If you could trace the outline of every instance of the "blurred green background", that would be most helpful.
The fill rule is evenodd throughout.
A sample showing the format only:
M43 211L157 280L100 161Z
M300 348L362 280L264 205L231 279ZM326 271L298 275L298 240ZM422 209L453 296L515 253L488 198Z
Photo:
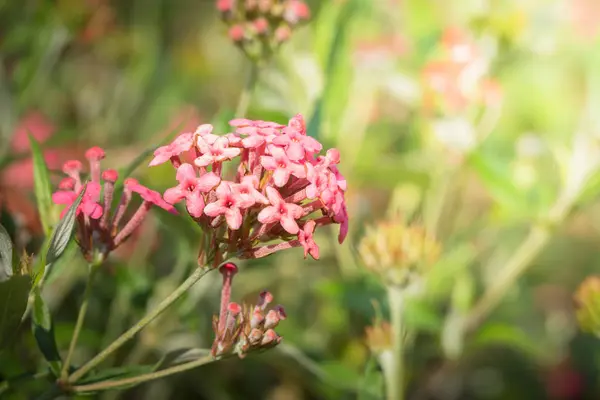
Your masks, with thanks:
M247 117L284 123L298 112L307 118L310 134L342 153L341 171L347 177L350 233L344 245L337 245L337 231L324 229L316 239L321 249L321 260L303 259L301 248L240 265L241 271L234 281L233 301L252 300L266 287L286 309L288 318L278 329L285 343L268 353L214 363L186 373L99 398L156 399L378 399L383 395L383 382L377 360L365 341L365 328L387 310L385 290L378 277L365 269L357 249L366 227L399 212L407 223L423 225L441 242L441 256L426 276L425 288L409 303L406 316L414 344L407 355L408 397L414 399L600 399L600 345L597 339L577 330L572 295L581 281L599 270L600 121L600 3L596 0L309 0L312 20L301 26L261 72ZM1 223L11 232L17 247L37 254L43 235L35 210L28 130L42 143L49 168L58 171L63 161L80 156L92 144L108 150L103 166L120 167L178 132L195 129L199 123L213 123L219 132L227 131L249 70L249 62L230 40L212 0L2 0L0 4L0 190ZM90 358L179 284L194 265L199 231L185 218L154 214L128 245L111 258L97 283L75 362ZM181 347L206 348L212 343L211 316L219 310L219 274L211 274L192 289L188 296L110 361L115 365L155 362L168 352ZM84 286L86 267L75 246L55 270L44 294L55 317L58 348L67 348ZM510 286L495 309L466 338L457 338L452 324L457 315L467 315L504 268L514 262L515 254L523 254L525 273ZM0 379L36 370L42 362L26 325L13 346L0 354ZM142 183L161 192L175 183L171 166L148 169L144 163L134 174ZM10 399L30 398L48 383L41 381L4 394ZM526 239L531 232L544 234L543 241Z

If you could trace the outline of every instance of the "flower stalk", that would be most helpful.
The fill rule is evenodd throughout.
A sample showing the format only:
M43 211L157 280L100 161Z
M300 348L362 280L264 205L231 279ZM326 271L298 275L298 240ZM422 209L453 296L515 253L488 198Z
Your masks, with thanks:
M212 362L217 361L220 357L215 358L211 355L206 356L190 362L178 365L159 371L140 375L133 377L121 379L111 380L86 385L74 386L71 390L76 393L81 393L120 388L123 386L135 385L146 382L159 379L182 372L187 371Z
M389 286L387 291L392 328L392 358L389 363L383 366L385 370L386 389L387 393L386 398L389 400L402 400L405 398L404 393L404 335L405 328L404 325L404 304L405 296L402 289L396 286Z
M256 85L258 81L259 71L259 66L257 62L251 60L250 70L244 87L241 93L235 113L236 118L244 118L248 110L250 101L254 92Z
M92 288L100 263L89 264L88 275L82 301L69 347L61 372L60 379L65 381L68 377L69 369L74 351L86 316Z

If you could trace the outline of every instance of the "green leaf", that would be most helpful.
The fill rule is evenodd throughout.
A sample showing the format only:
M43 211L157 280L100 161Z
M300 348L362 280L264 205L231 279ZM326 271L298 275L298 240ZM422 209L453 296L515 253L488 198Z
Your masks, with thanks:
M51 237L45 241L43 248L46 249L37 264L33 286L37 287L41 280L45 280L49 275L55 262L60 258L67 248L72 236L73 229L76 219L76 213L79 206L85 193L87 187L87 183L82 189L78 197L69 208L63 218L59 222L52 233Z
M516 349L536 359L540 358L543 359L547 357L547 353L546 344L538 339L535 339L526 334L523 330L517 327L509 325L497 323L489 323L482 327L474 337L470 340L470 344L474 346L486 346L492 344L499 344Z
M8 279L13 275L12 260L13 255L12 244L10 237L8 233L2 225L0 225L0 282L6 281Z
M33 288L32 331L39 348L54 374L59 377L62 361L60 357L56 343L52 318L50 312L41 295L39 288Z
M69 208L64 216L54 230L50 239L48 250L46 254L46 263L49 265L59 259L67 247L71 239L76 219L77 210L86 191L87 185L84 185L78 197Z
M29 138L32 154L34 173L34 186L38 209L43 228L46 233L50 232L50 229L52 225L52 200L51 202L52 190L49 175L49 171L43 156L42 151L38 143L30 133Z
M27 275L13 275L7 280L0 283L0 350L10 344L11 340L15 338L15 333L20 324L22 316L26 309L29 293L31 286L31 278Z

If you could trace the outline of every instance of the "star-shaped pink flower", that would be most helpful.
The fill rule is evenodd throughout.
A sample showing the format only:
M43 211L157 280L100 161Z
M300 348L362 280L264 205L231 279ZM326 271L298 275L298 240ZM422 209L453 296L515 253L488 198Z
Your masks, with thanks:
M238 148L229 147L229 142L227 138L223 137L219 137L213 144L198 141L198 147L202 154L201 156L194 161L195 165L199 167L205 167L214 163L232 159L240 154L241 150Z
M184 133L177 137L173 142L168 145L157 148L154 152L154 156L153 160L149 164L149 166L156 166L168 161L173 157L177 157L183 153L190 150L193 144L194 138L194 134L190 133Z
M271 156L261 156L261 164L266 170L273 171L273 180L276 186L281 187L287 183L292 174L298 178L302 178L306 177L305 167L290 160L282 148L275 146L270 146L269 149L271 153Z
M233 191L238 195L245 201L251 202L253 206L255 203L269 204L268 199L261 193L257 190L259 183L258 178L254 175L248 175L243 177L240 183L233 186Z
M164 194L164 200L168 203L175 204L184 199L186 200L186 207L189 213L192 217L197 218L201 216L205 205L202 193L206 193L213 189L222 180L217 175L211 172L206 173L198 178L194 167L190 164L185 163L178 167L176 178L180 185L166 190Z
M282 130L284 134L273 138L272 143L276 145L283 146L286 148L286 153L290 160L295 161L305 160L306 153L315 154L322 150L322 146L318 141L311 137L301 133L300 131L294 128L289 127Z
M239 229L242 223L242 215L240 209L244 209L252 206L256 202L252 198L240 196L236 191L232 190L231 185L227 182L222 182L216 190L218 200L205 206L204 213L209 216L214 217L220 215L224 215L228 226L233 230Z
M286 231L291 234L296 234L300 230L296 220L302 217L303 213L303 209L298 205L291 203L285 203L279 192L275 188L268 186L266 190L267 197L271 205L263 209L258 215L257 220L264 224L279 222Z
M319 258L319 248L313 238L313 235L316 224L314 220L309 220L302 229L298 231L298 238L300 243L304 249L304 257L305 259L309 253L313 259L318 260Z

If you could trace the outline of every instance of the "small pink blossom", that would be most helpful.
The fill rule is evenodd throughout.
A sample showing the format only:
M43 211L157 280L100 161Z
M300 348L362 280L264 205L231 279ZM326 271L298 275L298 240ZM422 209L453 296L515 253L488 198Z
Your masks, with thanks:
M319 152L322 150L322 146L318 141L311 137L301 133L302 132L294 128L284 128L283 131L284 134L276 137L272 140L273 145L284 146L286 150L286 154L291 161L300 161L305 159L307 153L311 155Z
M175 204L184 199L186 200L186 207L191 216L198 219L202 214L205 204L202 193L207 193L220 183L221 179L212 172L205 173L199 179L194 168L191 164L183 163L177 170L176 178L180 185L173 188L167 189L164 194L164 198L167 203Z
M149 166L154 166L162 164L168 161L174 157L179 157L183 153L190 150L193 144L194 138L194 134L190 133L184 133L177 137L170 145L162 146L155 150L153 160L149 164Z
M252 206L255 202L253 198L245 197L240 196L237 192L233 190L228 182L222 182L216 190L216 193L218 197L217 201L206 205L204 212L207 216L215 217L219 215L224 215L228 226L233 230L239 229L242 223L242 215L240 209L244 209Z
M271 187L267 187L266 190L267 197L271 205L262 210L257 217L258 221L264 224L279 222L286 231L291 234L295 234L298 232L299 228L296 220L302 217L303 213L302 207L292 203L285 203L285 202L277 190Z
M252 175L248 175L243 177L240 183L233 186L233 190L245 201L251 202L253 206L255 203L269 204L268 199L261 193L257 189L259 184L257 176Z
M316 224L314 220L309 220L304 226L303 228L298 231L298 238L300 243L304 249L304 257L305 259L309 253L313 259L318 260L319 258L319 248L313 239L313 235Z
M202 155L194 161L195 165L199 167L205 167L211 164L229 160L239 155L241 151L239 148L229 147L229 143L228 139L224 137L219 137L212 145L207 143L198 143Z
M290 160L282 148L274 146L270 147L271 156L261 156L261 164L266 170L273 171L273 179L276 186L283 187L287 182L292 174L299 178L303 178L306 177L305 167Z

